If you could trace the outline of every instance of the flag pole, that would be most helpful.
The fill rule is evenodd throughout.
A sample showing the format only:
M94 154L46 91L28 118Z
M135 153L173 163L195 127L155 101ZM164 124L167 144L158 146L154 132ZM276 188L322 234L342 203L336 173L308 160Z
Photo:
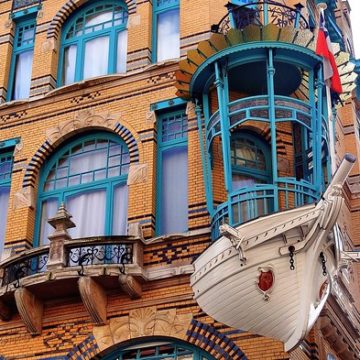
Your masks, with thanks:
M332 103L331 98L331 92L329 82L327 79L325 82L326 94L328 123L329 139L329 149L330 161L331 173L333 176L336 171L336 156L335 145L336 141L335 138L335 121L333 121ZM319 3L317 6L324 19L326 18L324 12L327 7L327 3Z

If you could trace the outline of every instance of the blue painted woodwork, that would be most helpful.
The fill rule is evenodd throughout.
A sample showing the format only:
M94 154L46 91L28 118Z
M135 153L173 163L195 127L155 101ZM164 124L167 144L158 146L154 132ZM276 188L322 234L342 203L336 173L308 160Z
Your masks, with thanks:
M156 208L156 227L155 225L156 234L161 235L165 233L166 229L171 229L170 232L184 232L187 231L187 209L179 208L178 207L176 215L164 209L163 197L164 187L168 188L167 184L171 179L165 178L164 171L164 157L172 153L175 156L176 151L187 153L187 136L188 126L187 117L184 109L169 108L168 111L159 112L157 124L158 132L157 167ZM178 226L184 226L184 228L178 228L174 231L168 223L166 223L166 219L170 219L176 216L178 219ZM181 189L177 189L177 196L187 199L188 193L180 194ZM180 169L181 171L185 171L187 169Z
M150 342L135 342L135 344L131 343L130 346L125 347L119 347L103 358L105 360L175 360L180 359L203 360L215 360L212 356L201 349L197 348L191 344L176 340L160 339L156 338Z
M158 27L159 15L163 14L167 12L178 10L179 12L180 0L154 0L153 3L152 27L152 62L155 63L157 62L158 34ZM172 46L169 43L168 46Z
M130 156L125 142L120 138L114 134L99 132L95 134L88 134L70 142L63 146L46 161L41 171L39 184L36 217L35 240L35 246L39 245L40 230L41 224L42 204L49 200L55 200L58 207L62 202L66 202L69 197L96 190L103 190L106 194L106 210L104 235L112 235L113 228L114 194L117 187L126 184L130 161ZM93 163L86 168L82 169L80 164L83 156L95 155L101 152L106 153L105 162L102 166Z
M16 23L15 36L14 40L12 58L10 67L8 88L7 95L7 101L14 100L14 92L16 72L16 64L20 55L29 52L33 52L34 47L36 24L36 19L35 17L36 13L32 12L30 15L26 14L25 16L16 18ZM30 83L31 73L29 74L23 74L20 76L30 76L29 81Z
M122 1L107 0L101 1L90 1L85 5L71 15L65 24L62 31L61 44L58 72L58 86L64 85L64 73L65 51L71 47L76 51L75 70L73 82L81 81L84 77L85 47L88 42L98 38L107 38L109 41L108 65L107 74L117 73L118 61L118 38L120 33L126 30L128 16L126 4ZM104 18L92 26L91 20L97 16Z

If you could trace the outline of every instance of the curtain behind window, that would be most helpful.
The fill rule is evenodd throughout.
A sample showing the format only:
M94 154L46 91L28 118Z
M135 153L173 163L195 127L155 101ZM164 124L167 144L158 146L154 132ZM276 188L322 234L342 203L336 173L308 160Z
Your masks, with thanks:
M105 36L106 37L100 37L86 42L85 47L85 51L84 70L84 74L83 79L104 75L108 73L109 37Z
M5 238L6 223L8 206L9 194L10 188L8 187L0 187L0 252L3 250Z
M158 15L157 28L157 61L162 61L167 59L171 59L180 57L180 46L179 23L179 9L175 9L164 12Z
M13 95L12 99L14 100L28 98L30 93L31 75L32 70L33 54L33 50L30 50L17 55L15 69L15 79L14 84Z
M187 231L188 227L188 166L187 146L179 146L162 151L162 174L161 203L161 234L166 234L170 233L183 232Z

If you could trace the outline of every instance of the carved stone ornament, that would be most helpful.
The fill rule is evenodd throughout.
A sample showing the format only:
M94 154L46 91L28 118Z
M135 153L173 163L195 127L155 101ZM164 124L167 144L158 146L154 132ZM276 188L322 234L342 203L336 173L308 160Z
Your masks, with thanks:
M41 334L42 327L43 303L33 294L26 288L20 288L15 291L15 300L18 311L27 329L31 334L36 335Z
M13 203L14 209L20 209L34 207L35 203L35 199L34 190L32 187L26 187L14 194L14 198Z
M139 184L145 183L147 179L148 175L148 164L136 164L130 166L129 170L127 183L128 185Z
M146 122L150 124L154 124L156 122L156 118L155 111L153 111L149 110L146 115Z
M113 115L108 113L102 114L97 114L90 110L82 110L77 113L72 120L62 122L57 126L46 130L47 141L52 144L56 143L60 139L70 133L83 128L92 127L104 127L113 130L115 126L117 119L119 119L121 115L119 114Z
M195 115L195 104L193 102L189 101L188 103L187 101L186 110L186 115L189 117L194 117Z
M131 14L128 19L128 28L133 28L131 27L139 26L141 22L141 18L140 14Z
M265 301L269 300L271 292L275 283L275 275L273 270L272 267L262 267L258 269L259 272L257 282L256 284L259 291L263 294L264 298Z
M169 336L183 340L185 340L187 331L191 324L192 314L178 314L176 309L162 310L158 311L155 307L147 307L130 311L129 316L110 319L110 324L103 326L96 326L93 330L93 334L101 351L105 350L113 345L127 340L145 336Z

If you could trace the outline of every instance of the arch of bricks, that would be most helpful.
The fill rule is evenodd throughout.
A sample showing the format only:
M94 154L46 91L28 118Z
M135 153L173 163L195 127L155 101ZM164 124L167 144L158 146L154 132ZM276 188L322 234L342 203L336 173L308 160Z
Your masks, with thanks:
M60 9L53 18L51 22L47 31L47 38L58 38L61 28L64 23L69 16L77 9L87 2L89 0L68 0ZM136 0L123 0L127 5L128 9L128 13L131 14L136 12Z
M35 186L37 177L42 166L45 161L55 149L56 147L48 138L39 148L33 156L27 166L23 180L23 188ZM139 163L139 152L138 145L136 140L130 131L124 126L118 122L115 122L114 128L110 128L104 127L105 130L110 130L119 135L123 139L127 146L129 151L130 157L130 163L135 164ZM72 135L69 133L65 135Z
M202 349L212 355L215 359L230 360L247 360L246 356L234 342L224 334L221 333L210 325L201 323L200 321L193 319L187 332L187 342L197 347ZM91 334L81 343L73 348L64 359L73 360L80 360L91 359L98 355L101 351L97 344L95 337Z

